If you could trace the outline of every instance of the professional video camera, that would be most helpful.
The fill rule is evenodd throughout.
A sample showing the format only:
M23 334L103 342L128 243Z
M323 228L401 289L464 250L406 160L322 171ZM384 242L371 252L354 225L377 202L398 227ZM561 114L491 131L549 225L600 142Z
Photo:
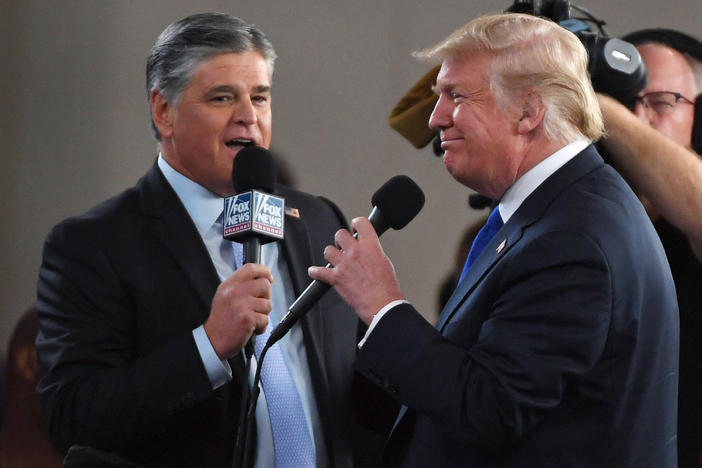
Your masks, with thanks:
M516 0L505 12L523 13L548 18L575 34L581 41L588 52L589 58L588 68L595 91L611 95L622 102L630 102L648 83L648 75L644 64L637 50L632 44L616 38L610 37L605 28L605 21L598 19L585 8L565 0ZM593 31L588 22L596 27L597 32ZM582 16L574 16L572 11L577 11Z

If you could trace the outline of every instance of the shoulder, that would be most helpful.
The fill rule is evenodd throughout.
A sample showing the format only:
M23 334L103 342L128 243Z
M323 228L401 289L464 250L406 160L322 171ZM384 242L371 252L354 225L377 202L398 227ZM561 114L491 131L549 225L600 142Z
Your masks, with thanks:
M103 201L81 214L69 217L58 223L49 233L48 240L55 240L64 239L68 241L90 238L97 240L104 238L113 238L121 233L125 235L137 235L141 225L140 220L144 219L148 209L145 199L154 189L154 177L160 175L151 170L133 186L112 197ZM159 187L160 191L164 187Z

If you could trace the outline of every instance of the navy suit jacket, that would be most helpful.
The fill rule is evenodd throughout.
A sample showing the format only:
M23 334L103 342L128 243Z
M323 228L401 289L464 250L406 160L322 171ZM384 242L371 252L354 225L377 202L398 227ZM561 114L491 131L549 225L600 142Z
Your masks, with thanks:
M355 367L409 407L393 432L385 452L386 466L425 467L632 467L672 468L676 466L676 405L678 350L678 309L670 270L662 246L638 199L615 171L604 163L592 146L587 148L546 180L525 201L486 247L443 309L435 329L408 304L392 309L378 324L360 352Z
M46 241L38 286L38 313L40 324L37 349L43 377L38 388L53 441L64 451L76 443L111 452L147 466L229 466L235 443L242 380L248 381L240 354L230 360L234 380L213 391L198 353L191 331L207 319L212 298L220 282L205 246L180 200L155 165L133 188L78 217L64 221L52 230ZM350 397L359 321L334 292L330 292L300 321L330 466L352 466L349 429ZM300 212L299 218L286 217L283 247L296 295L308 285L307 266L324 264L323 249L345 223L335 206L327 201L280 186L276 192Z

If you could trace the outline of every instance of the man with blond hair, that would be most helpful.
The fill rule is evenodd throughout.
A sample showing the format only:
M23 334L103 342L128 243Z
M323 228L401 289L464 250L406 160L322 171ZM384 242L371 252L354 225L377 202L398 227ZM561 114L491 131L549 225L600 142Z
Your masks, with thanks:
M440 132L446 169L459 182L499 202L473 245L458 285L434 326L426 322L404 297L392 266L367 218L353 220L357 238L342 229L335 236L336 246L327 246L324 255L334 268L310 267L311 277L331 283L369 326L354 367L403 404L386 447L385 466L484 467L675 467L678 325L675 289L663 248L640 202L620 176L602 160L591 143L601 136L602 118L588 75L586 52L576 36L549 21L526 15L506 14L481 17L465 25L437 45L419 53L420 57L442 61L435 88L438 98L429 125Z

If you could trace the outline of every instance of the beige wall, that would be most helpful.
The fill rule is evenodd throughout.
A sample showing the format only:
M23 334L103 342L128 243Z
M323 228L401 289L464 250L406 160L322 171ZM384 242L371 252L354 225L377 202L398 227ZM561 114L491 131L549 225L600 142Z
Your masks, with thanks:
M2 257L0 339L2 352L19 314L35 299L35 286L43 240L50 227L65 217L79 212L133 184L153 162L156 147L149 130L143 77L145 56L154 39L167 24L187 14L205 10L230 12L258 25L269 35L279 54L274 82L274 127L273 148L293 165L299 185L308 192L324 195L337 201L349 218L368 214L371 193L393 174L404 173L415 179L428 195L425 210L402 232L388 232L383 242L395 265L406 295L429 317L436 313L436 286L450 267L460 231L479 214L466 208L467 189L455 183L428 149L417 151L386 125L386 117L395 102L425 70L409 56L411 51L436 41L477 14L503 9L510 3L490 0L219 1L153 0L147 2L120 0L63 0L59 2L14 0L0 0L0 32L2 39L0 128L3 148L0 187L2 191ZM579 1L608 22L613 36L650 25L673 27L701 36L702 1L696 0Z

